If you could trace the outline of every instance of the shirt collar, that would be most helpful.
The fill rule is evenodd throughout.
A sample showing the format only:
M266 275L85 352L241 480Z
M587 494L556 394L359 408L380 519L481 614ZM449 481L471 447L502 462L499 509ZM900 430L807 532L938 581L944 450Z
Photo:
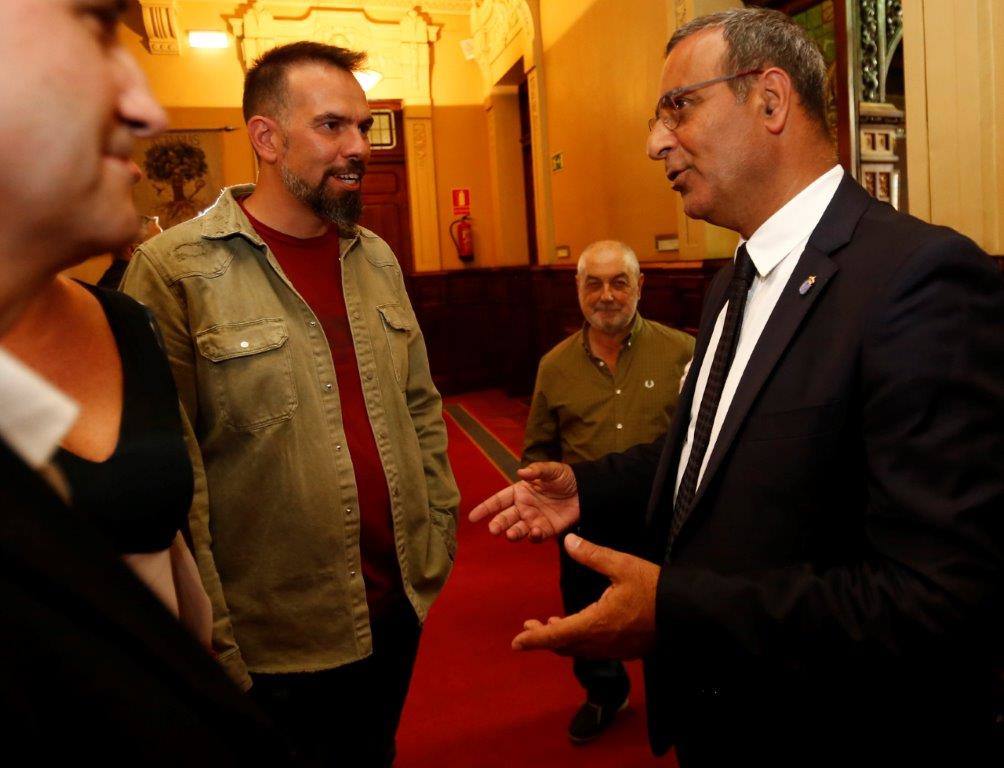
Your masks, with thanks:
M239 201L252 193L255 188L255 184L243 184L225 188L213 205L201 214L201 235L208 239L222 239L237 235L243 236L261 248L266 248L265 243L253 226ZM344 258L363 234L371 234L358 226L356 232L348 237L340 236L340 257Z
M38 470L50 461L60 442L75 422L79 411L79 405L5 350L0 349L0 436L19 457L32 468Z
M837 189L844 173L840 165L836 165L802 190L762 224L745 243L752 261L760 277L766 277L800 243L807 240L819 222Z

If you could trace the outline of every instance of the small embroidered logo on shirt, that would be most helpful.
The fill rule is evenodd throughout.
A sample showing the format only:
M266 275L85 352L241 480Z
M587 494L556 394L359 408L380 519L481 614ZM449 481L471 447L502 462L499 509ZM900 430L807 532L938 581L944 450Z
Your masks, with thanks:
M804 296L814 285L816 281L816 275L810 275L801 285L799 289L799 294Z
M653 388L655 384L654 380L650 379L646 379L648 380L645 380L644 385L647 389L649 389Z

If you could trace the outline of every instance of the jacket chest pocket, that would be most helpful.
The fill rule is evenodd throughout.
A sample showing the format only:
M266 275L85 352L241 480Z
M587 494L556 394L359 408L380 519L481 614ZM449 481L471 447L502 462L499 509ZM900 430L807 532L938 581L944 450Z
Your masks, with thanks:
M298 404L287 331L284 321L278 318L268 318L240 323L216 325L197 334L195 340L200 354L210 362L210 378L217 406L225 422L235 430L250 431L290 419Z
M409 365L408 349L409 337L412 330L412 323L399 304L386 304L377 307L382 323L387 341L391 362L400 390L406 389Z

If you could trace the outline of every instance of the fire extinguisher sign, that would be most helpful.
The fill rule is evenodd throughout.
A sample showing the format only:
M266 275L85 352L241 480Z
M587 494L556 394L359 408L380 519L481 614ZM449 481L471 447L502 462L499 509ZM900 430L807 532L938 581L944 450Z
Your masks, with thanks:
M456 216L469 215L471 210L471 197L470 190L466 188L453 188L452 192L453 214Z

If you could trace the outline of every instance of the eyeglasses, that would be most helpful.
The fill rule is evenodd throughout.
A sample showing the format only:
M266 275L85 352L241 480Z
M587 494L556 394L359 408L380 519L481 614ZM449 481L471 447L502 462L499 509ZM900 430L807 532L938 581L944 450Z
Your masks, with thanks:
M656 125L661 123L667 130L675 130L680 124L686 112L686 107L691 104L685 97L697 91L719 83L725 82L744 77L762 74L763 70L759 69L753 69L730 75L722 76L690 85L680 87L667 92L660 98L655 110L655 116L648 121L648 129L650 133Z

